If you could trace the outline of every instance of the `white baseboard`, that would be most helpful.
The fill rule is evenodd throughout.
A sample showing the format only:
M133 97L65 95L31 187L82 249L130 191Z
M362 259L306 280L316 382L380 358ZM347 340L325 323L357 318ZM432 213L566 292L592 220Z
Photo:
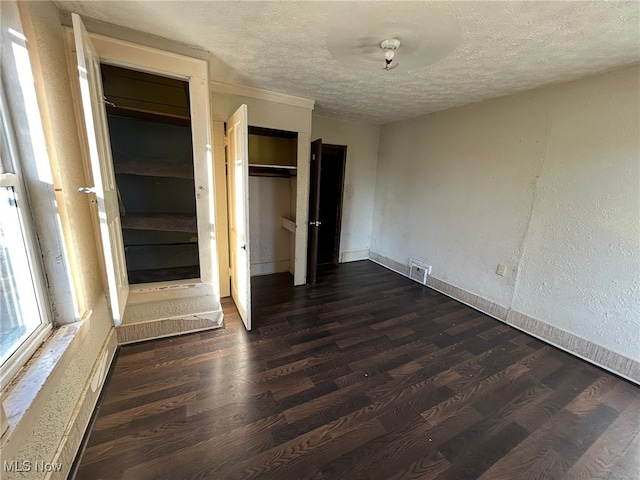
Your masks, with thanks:
M66 479L69 474L94 410L116 351L117 343L115 328L112 328L109 333L93 366L90 377L85 385L54 457L51 463L63 465L60 472L48 472L44 480Z
M539 320L496 303L429 275L427 286L530 335L635 383L640 385L640 363L621 354L613 351ZM368 259L380 265L404 276L409 277L409 266L371 251Z
M347 251L341 252L340 257L340 263L345 263L369 259L369 252L368 248L363 250Z
M290 270L290 260L282 260L280 261L267 262L257 263L252 263L250 267L251 274L252 278L254 276L270 275L271 274L289 272Z

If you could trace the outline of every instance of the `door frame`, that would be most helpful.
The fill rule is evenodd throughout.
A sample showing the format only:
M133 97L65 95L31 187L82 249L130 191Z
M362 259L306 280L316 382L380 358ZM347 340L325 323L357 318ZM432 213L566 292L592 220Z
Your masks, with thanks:
M208 64L206 60L197 59L102 35L88 32L90 38L99 54L101 63L127 68L189 82L190 98L190 107L196 195L196 204L201 275L199 280L164 282L157 284L143 284L131 286L129 303L144 303L143 295L152 295L161 289L171 299L187 297L194 297L189 286L196 286L198 291L206 294L219 296L220 292L215 229L214 180L212 149L212 126L209 97ZM72 81L77 77L74 46L73 31L72 27L65 27L65 39L67 47L67 60L72 86L71 90L77 118L82 118L80 98L77 82ZM84 137L81 142L84 159L88 158L86 147L86 132L80 127L79 134ZM85 175L90 178L90 165L85 161ZM104 277L104 260L100 254Z

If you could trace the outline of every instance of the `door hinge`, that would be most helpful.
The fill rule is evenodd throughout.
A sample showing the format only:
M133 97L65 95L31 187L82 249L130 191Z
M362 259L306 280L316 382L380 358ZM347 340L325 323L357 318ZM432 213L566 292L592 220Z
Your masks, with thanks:
M231 278L232 273L232 269L230 266L228 269L228 274Z
M225 147L229 146L228 145L228 136L226 135L224 135L223 140L224 138L223 142Z

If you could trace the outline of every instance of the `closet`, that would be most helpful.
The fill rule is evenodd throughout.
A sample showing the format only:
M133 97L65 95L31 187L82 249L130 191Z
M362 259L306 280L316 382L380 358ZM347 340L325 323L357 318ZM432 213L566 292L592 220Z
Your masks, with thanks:
M296 210L298 133L280 130L250 126L248 132L250 252L250 268L251 276L263 275L286 272L294 273L295 253L295 214Z
M189 113L189 91L188 82L103 64L101 68L113 162L117 187L125 255L129 284L194 279L200 278L191 123Z

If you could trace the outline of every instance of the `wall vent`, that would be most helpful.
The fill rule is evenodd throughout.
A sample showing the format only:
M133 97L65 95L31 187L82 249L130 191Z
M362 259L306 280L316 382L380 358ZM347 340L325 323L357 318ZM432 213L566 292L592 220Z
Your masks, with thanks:
M410 268L409 277L413 280L423 285L427 285L427 278L431 271L431 266L412 258L410 260Z

